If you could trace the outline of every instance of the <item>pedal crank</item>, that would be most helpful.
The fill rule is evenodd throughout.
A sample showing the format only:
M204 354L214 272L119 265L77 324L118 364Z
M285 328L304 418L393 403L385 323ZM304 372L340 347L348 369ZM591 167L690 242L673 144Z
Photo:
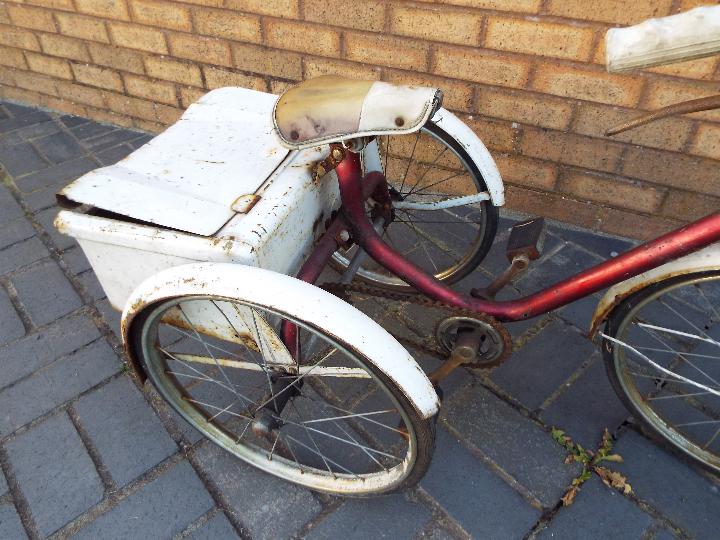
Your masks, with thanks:
M483 334L478 328L473 329L463 329L458 332L456 341L449 358L440 366L427 376L436 387L440 381L450 375L454 370L462 365L474 361L477 355L483 340Z

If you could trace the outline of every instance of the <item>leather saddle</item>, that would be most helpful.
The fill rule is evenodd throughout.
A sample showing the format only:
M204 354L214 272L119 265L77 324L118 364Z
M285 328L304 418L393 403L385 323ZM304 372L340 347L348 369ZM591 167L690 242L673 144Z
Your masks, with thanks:
M298 149L365 136L410 133L418 130L442 104L442 92L435 88L398 85L377 81L363 81L328 75L304 81L286 91L276 102L273 112L274 126L283 146L292 149Z

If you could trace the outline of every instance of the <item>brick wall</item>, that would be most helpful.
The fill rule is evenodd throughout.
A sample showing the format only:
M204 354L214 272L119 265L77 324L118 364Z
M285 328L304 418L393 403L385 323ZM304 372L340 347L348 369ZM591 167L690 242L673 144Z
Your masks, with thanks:
M611 139L602 136L603 129L640 111L718 92L718 60L714 57L626 75L606 74L603 65L605 32L609 26L633 24L652 16L663 16L703 4L710 0L446 0L408 2L399 0L7 0L0 2L0 96L123 125L157 131L176 120L184 108L208 90L230 84L279 93L294 81L330 73L395 82L434 84L444 89L446 106L460 114L493 151L508 186L508 207L610 232L645 238L720 208L720 110L667 119Z

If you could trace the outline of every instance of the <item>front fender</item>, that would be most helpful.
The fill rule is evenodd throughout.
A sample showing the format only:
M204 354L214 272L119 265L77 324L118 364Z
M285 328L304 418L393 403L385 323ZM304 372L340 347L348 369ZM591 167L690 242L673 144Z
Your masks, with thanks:
M430 381L414 359L390 334L363 313L324 290L286 275L254 267L225 263L196 263L170 268L148 278L131 294L123 311L121 329L126 349L135 369L141 369L135 352L131 335L134 330L133 323L144 309L163 300L186 295L209 295L232 299L240 299L293 317L310 327L322 330L344 348L359 352L376 368L395 383L422 416L426 418L436 415L439 405L437 395Z
M685 256L612 286L601 299L593 315L589 332L589 337L593 339L599 328L607 318L615 307L632 294L651 284L673 277L701 271L716 270L720 269L720 244L713 244L703 249Z

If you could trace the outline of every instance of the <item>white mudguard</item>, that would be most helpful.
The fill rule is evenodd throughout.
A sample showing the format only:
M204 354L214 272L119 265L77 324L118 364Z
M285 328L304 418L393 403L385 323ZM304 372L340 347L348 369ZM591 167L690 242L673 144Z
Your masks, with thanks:
M720 244L713 244L701 250L668 263L615 285L608 290L599 303L592 318L589 336L593 338L601 324L607 319L613 309L625 298L651 284L673 277L701 271L720 270Z
M122 335L127 349L132 356L132 348L129 344L129 333L135 316L148 306L162 300L187 295L212 295L231 299L236 298L285 313L312 327L321 329L344 347L361 352L374 366L396 384L424 419L436 414L439 404L436 392L424 372L404 348L386 331L363 313L324 290L283 274L248 266L224 263L198 263L179 266L162 271L146 280L130 295L122 316Z
M504 187L500 173L495 162L487 148L474 132L456 116L444 108L440 108L433 117L432 121L452 136L468 153L482 175L487 186L491 201L494 206L503 206L505 202L504 195Z

